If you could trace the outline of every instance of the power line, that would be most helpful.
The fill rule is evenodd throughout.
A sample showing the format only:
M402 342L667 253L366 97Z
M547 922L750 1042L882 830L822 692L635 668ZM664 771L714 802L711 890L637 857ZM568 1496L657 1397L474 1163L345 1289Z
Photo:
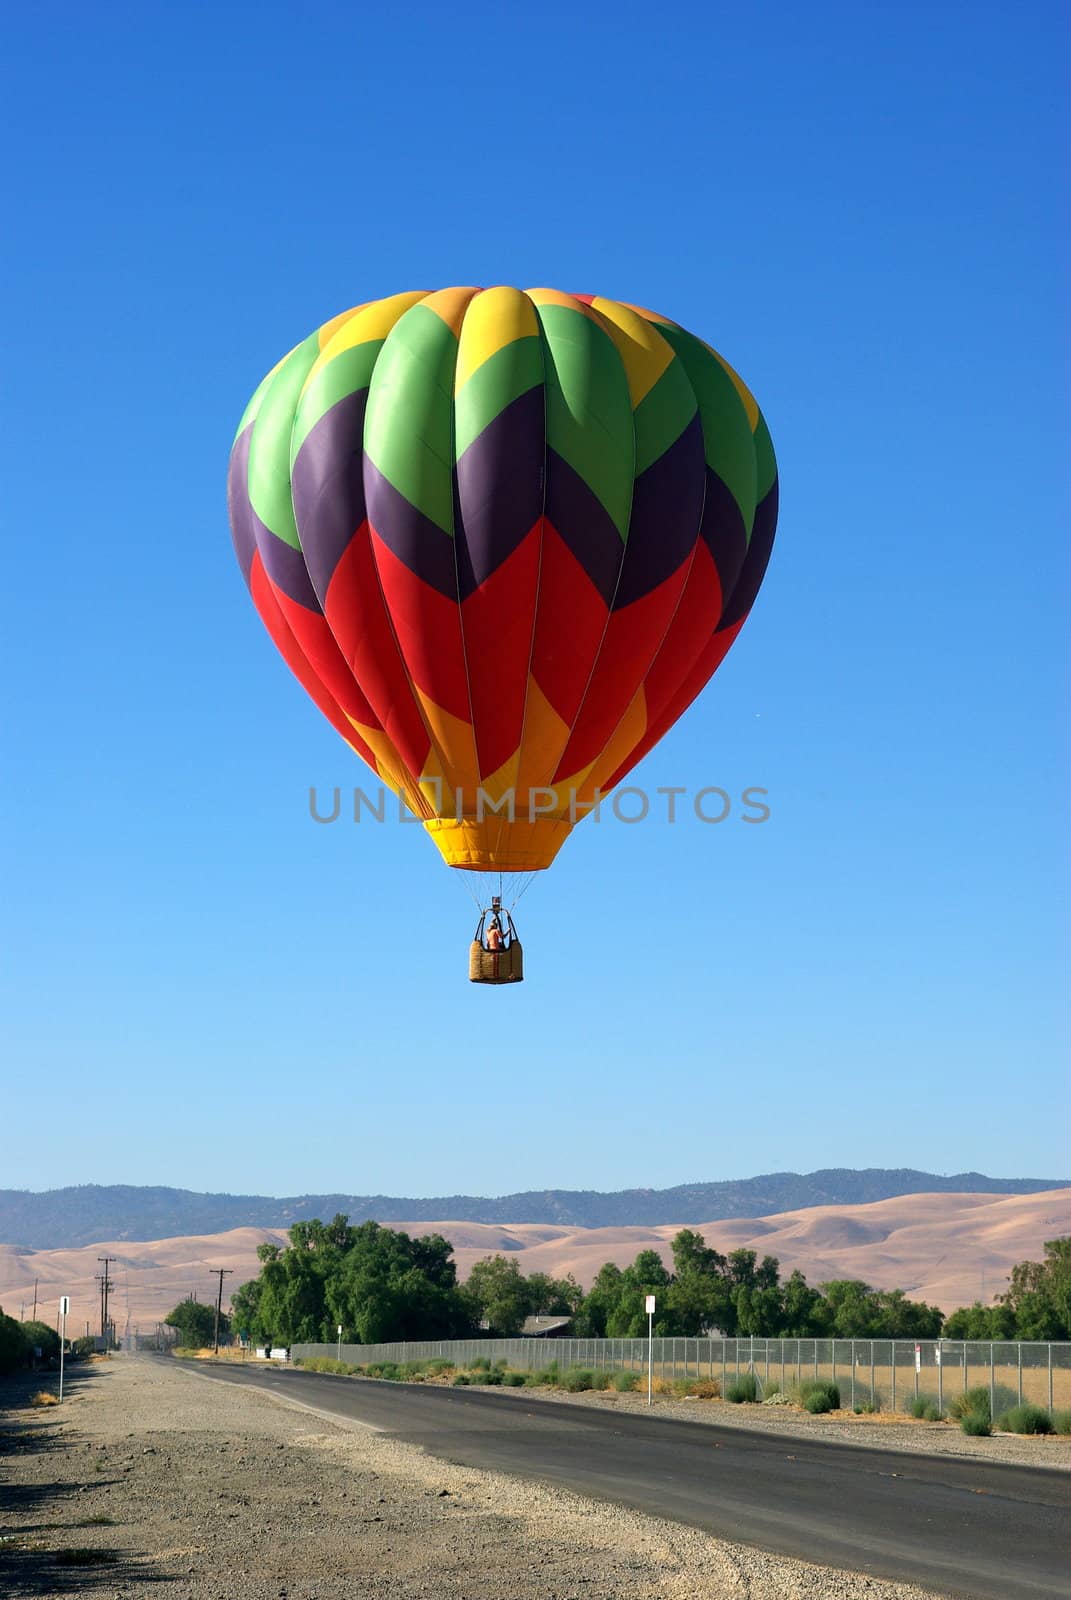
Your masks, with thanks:
M232 1274L232 1269L210 1269L212 1275L218 1275L219 1281L215 1312L214 1343L214 1350L218 1355L219 1345L219 1330L224 1276Z
M109 1264L116 1262L117 1258L104 1257L96 1259L103 1264L104 1270L97 1280L101 1282L101 1336L107 1347L108 1309L108 1301L111 1284L109 1277Z

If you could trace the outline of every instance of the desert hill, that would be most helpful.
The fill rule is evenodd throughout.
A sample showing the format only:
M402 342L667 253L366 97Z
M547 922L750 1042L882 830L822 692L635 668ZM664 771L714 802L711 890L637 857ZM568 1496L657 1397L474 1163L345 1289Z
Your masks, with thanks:
M784 1275L798 1267L812 1283L843 1277L861 1278L879 1288L904 1288L910 1295L949 1310L979 1298L987 1301L1004 1288L1011 1267L1020 1260L1041 1258L1044 1241L1071 1233L1071 1187L1031 1195L911 1194L863 1205L812 1207L755 1218L725 1219L702 1223L699 1231L720 1251L743 1247L778 1256ZM286 1243L283 1231L249 1227L138 1243L116 1240L69 1249L39 1250L0 1245L0 1303L9 1314L30 1313L35 1276L39 1281L39 1313L52 1320L60 1293L72 1296L72 1326L99 1325L98 1256L114 1255L112 1313L121 1333L129 1310L131 1325L147 1330L191 1291L207 1302L215 1292L212 1268L229 1267L228 1291L257 1273L256 1245L267 1240ZM605 1260L627 1264L643 1248L656 1247L668 1261L670 1240L681 1224L581 1228L539 1223L505 1225L456 1220L398 1222L412 1234L441 1233L452 1241L462 1277L482 1255L513 1253L523 1271L572 1272L585 1287Z
M211 1234L242 1228L285 1229L295 1221L344 1213L351 1221L430 1222L442 1218L489 1224L549 1224L560 1227L695 1225L727 1218L752 1219L814 1206L856 1206L908 1194L1030 1194L1069 1186L1071 1179L992 1178L973 1172L945 1176L908 1169L825 1169L807 1174L777 1173L750 1178L688 1184L661 1190L636 1188L613 1192L557 1190L532 1191L491 1198L465 1195L423 1198L333 1193L280 1198L196 1192L168 1187L84 1185L41 1192L0 1189L0 1241L33 1248L62 1248L111 1239L138 1241Z

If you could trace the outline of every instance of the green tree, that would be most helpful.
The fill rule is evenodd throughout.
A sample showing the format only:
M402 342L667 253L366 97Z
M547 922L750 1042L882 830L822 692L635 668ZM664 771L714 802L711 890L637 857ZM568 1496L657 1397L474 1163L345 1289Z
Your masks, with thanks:
M497 1255L476 1261L462 1292L469 1307L472 1320L477 1325L486 1320L492 1334L502 1337L517 1335L530 1311L530 1286L522 1274L515 1259Z
M1011 1308L1002 1304L986 1307L976 1301L971 1306L954 1311L944 1322L943 1336L947 1338L986 1341L1015 1339L1015 1316Z
M804 1275L797 1268L783 1285L782 1306L782 1336L792 1338L811 1338L827 1336L830 1324L828 1304L819 1290L808 1285Z
M190 1347L201 1348L213 1343L215 1323L215 1306L186 1298L164 1320L166 1325L176 1329L180 1344ZM228 1330L229 1324L226 1314L221 1314L220 1323L221 1338Z
M260 1301L263 1290L262 1281L258 1278L244 1283L231 1295L230 1306L230 1323L241 1335L254 1342L261 1342L264 1331L261 1326L260 1317Z
M584 1296L576 1321L577 1336L587 1338L601 1338L606 1336L608 1319L618 1304L622 1291L622 1269L612 1262L607 1262L600 1268L588 1293Z
M535 1272L527 1276L528 1315L555 1315L572 1316L578 1312L584 1300L583 1290L571 1274L557 1280L545 1273Z
M30 1360L35 1349L41 1349L43 1359L59 1359L59 1335L49 1324L39 1321L25 1321L20 1326L21 1335L26 1361Z
M21 1365L24 1355L24 1344L19 1323L14 1319L4 1314L0 1308L0 1372L9 1372Z
M1071 1338L1071 1235L1046 1242L1044 1262L1024 1261L1013 1268L1008 1291L1000 1299L1014 1314L1017 1337L1030 1340L1062 1340Z
M675 1332L688 1336L700 1336L714 1328L727 1332L735 1327L736 1315L726 1257L707 1245L702 1236L693 1230L683 1229L676 1234L671 1245L675 1271L666 1297Z
M655 1335L664 1336L677 1332L667 1294L671 1277L658 1251L651 1249L639 1253L633 1263L622 1271L617 1300L606 1320L606 1335L610 1337L641 1337L648 1332L648 1320L645 1305L646 1296L651 1293L656 1294L657 1307L653 1326Z

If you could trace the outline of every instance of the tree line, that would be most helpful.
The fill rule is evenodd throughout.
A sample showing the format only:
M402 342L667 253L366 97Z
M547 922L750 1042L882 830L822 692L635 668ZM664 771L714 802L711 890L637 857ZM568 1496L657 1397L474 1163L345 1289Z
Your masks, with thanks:
M59 1336L54 1328L39 1320L20 1321L0 1311L0 1373L8 1373L21 1368L58 1360L60 1348ZM93 1339L78 1339L66 1347L80 1356L93 1349Z
M630 1265L604 1264L586 1294L574 1278L522 1273L516 1260L498 1254L475 1263L465 1284L459 1282L451 1243L438 1234L417 1238L370 1221L354 1226L340 1214L329 1223L305 1221L290 1228L286 1247L268 1243L257 1248L262 1271L231 1296L230 1328L257 1343L333 1342L341 1325L345 1341L364 1344L519 1334L528 1316L557 1315L570 1318L570 1333L578 1337L637 1337L647 1334L646 1295L656 1295L655 1335L695 1337L713 1333L733 1337L1071 1339L1071 1238L1048 1242L1043 1263L1022 1263L1014 1269L1008 1290L993 1307L967 1307L945 1318L939 1308L911 1299L901 1290L877 1290L860 1280L842 1279L811 1286L799 1270L782 1279L778 1258L742 1248L722 1255L695 1230L681 1229L672 1240L670 1265L653 1249L641 1251ZM187 1301L167 1319L186 1343L210 1343L213 1308Z

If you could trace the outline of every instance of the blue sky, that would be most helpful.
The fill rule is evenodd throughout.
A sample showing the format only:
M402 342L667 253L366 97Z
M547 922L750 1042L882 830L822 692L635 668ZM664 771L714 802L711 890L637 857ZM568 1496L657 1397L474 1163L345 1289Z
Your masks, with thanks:
M7 722L3 811L6 1075L0 1187L119 1181L273 1193L324 1190L420 1194L649 1185L837 1165L1068 1176L1065 803L1066 349L1057 271L1068 245L1060 167L1067 17L1061 5L701 6L384 7L262 5L24 9L8 19L6 328ZM764 405L779 456L783 509L772 565L749 625L704 698L645 762L637 782L769 789L769 823L585 824L521 905L530 981L493 994L464 981L472 904L419 829L311 822L307 789L352 788L365 774L284 669L253 612L229 548L223 482L233 429L256 382L286 349L339 309L405 287L501 282L600 292L657 307L713 342L742 372Z

